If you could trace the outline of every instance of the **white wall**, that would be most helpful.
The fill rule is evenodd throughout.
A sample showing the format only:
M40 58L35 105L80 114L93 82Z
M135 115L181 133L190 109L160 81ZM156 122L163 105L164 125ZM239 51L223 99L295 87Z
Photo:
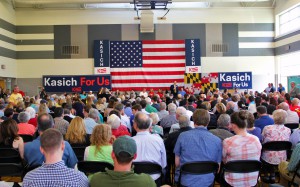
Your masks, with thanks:
M16 77L17 75L17 67L16 60L8 58L2 57L0 55L0 66L3 65L7 68L3 69L0 68L0 77ZM4 20L13 24L15 24L15 12L11 5L6 1L2 1L4 0L0 1L0 18ZM16 34L12 33L0 28L0 34L7 36L9 35L10 36L14 39ZM8 43L0 41L2 46L6 47L6 45L10 45Z
M94 10L16 10L17 25L63 25L92 24L137 24L141 21L133 20L137 13L133 10L98 10L92 9ZM207 8L205 9L188 9L182 10L178 9L174 9L169 12L166 20L160 21L155 19L155 23L274 23L273 9L269 8ZM158 11L154 11L154 18L164 16L165 11Z

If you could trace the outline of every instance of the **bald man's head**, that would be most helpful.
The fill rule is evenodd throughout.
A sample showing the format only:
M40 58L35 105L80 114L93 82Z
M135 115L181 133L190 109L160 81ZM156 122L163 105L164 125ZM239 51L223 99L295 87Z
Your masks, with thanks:
M141 112L137 112L135 115L134 120L135 123L137 128L141 130L144 130L150 128L152 121L146 114Z

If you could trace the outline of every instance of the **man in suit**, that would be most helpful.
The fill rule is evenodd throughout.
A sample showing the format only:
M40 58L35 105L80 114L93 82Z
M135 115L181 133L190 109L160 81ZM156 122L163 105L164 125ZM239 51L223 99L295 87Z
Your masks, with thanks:
M176 81L174 81L173 85L170 86L170 91L172 95L173 93L174 98L177 98L178 92L178 86Z

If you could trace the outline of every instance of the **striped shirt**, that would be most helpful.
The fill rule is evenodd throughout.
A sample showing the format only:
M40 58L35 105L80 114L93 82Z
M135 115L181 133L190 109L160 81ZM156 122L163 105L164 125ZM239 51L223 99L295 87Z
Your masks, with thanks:
M26 175L23 181L23 187L89 187L89 183L87 178L82 172L74 170L74 169L67 168L64 163L64 161L60 161L54 164L44 164L40 167L26 174Z
M230 161L241 160L259 160L260 158L262 146L259 140L256 136L249 134L245 135L247 136L236 135L232 137L228 138L226 138L223 142L223 162L225 163ZM256 182L257 182L258 172L254 172L250 173L225 173L225 178L226 182L230 184L232 186L255 186Z

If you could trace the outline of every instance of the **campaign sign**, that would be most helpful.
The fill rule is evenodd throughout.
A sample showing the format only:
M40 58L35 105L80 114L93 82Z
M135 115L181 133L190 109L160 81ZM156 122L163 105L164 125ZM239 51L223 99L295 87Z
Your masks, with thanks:
M219 81L219 89L232 89L236 88L241 89L252 89L252 72L221 72L218 77Z
M84 75L80 76L43 76L43 85L47 93L48 92L72 92L91 91L98 91L101 87L105 87L109 89L111 89L111 79L109 75Z
M185 42L185 50L186 66L201 66L201 55L200 44L200 40L198 39L186 39Z
M94 43L94 67L109 67L109 40L95 40Z

